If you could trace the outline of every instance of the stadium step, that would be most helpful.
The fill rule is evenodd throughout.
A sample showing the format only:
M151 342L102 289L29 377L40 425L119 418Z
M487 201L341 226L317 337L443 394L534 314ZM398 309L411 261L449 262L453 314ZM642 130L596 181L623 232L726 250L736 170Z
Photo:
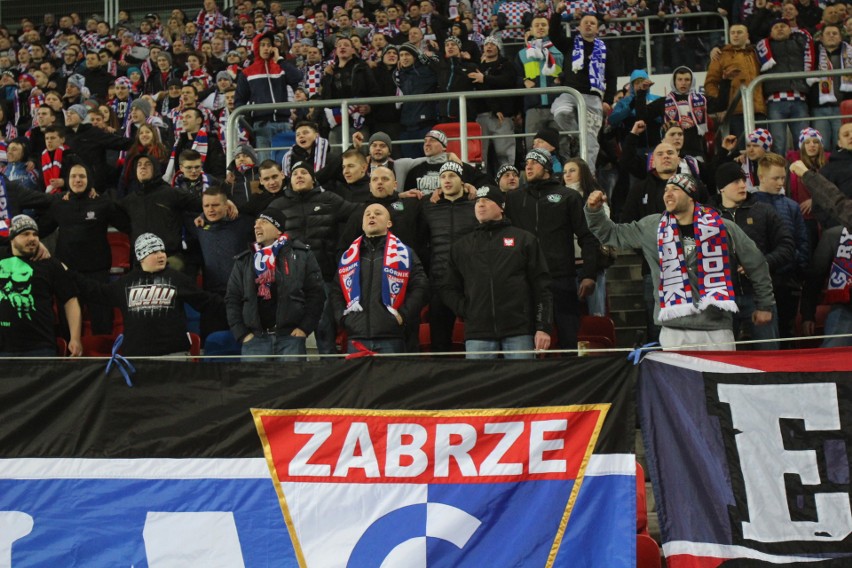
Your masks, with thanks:
M644 308L642 268L642 258L632 250L621 250L614 265L607 269L607 282L610 316L616 327L617 347L633 347L637 339L637 332L641 332L643 338L646 324Z

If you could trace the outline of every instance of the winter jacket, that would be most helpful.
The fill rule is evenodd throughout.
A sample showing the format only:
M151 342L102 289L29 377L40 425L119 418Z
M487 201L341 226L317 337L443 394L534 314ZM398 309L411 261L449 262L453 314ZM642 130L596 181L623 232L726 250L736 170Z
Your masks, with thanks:
M399 69L399 88L403 95L427 94L436 92L437 86L437 76L434 70L427 64L431 59L422 55L412 66ZM400 123L403 127L411 129L423 126L433 126L437 117L436 105L435 101L425 101L421 102L402 102Z
M87 190L80 193L68 192L68 199L54 199L48 211L48 218L43 222L48 225L55 223L59 229L55 252L56 258L73 270L85 273L107 270L112 266L111 250L107 237L108 226L113 226L124 232L129 232L130 221L126 213L119 208L116 203L104 196L99 196L93 199Z
M434 286L440 281L448 267L448 262L452 245L461 237L473 231L478 225L475 215L475 202L467 199L464 195L453 201L449 200L443 197L434 203L424 200L423 207L423 214L426 220L429 231L431 252L430 259L430 278Z
M364 203L368 201L371 196L369 184L369 174L351 184L348 183L344 180L338 180L330 184L329 190L335 193L345 200L356 203Z
M641 248L643 255L651 270L653 290L659 289L660 273L658 234L661 218L659 214L652 214L631 223L617 225L608 218L602 208L596 211L585 208L585 216L592 231L602 243L620 248ZM734 223L725 223L729 242L729 253L738 264L743 266L753 283L756 309L770 311L775 302L770 274L765 258L752 240ZM733 326L733 314L711 305L698 313L669 320L662 324L659 319L659 302L654 307L654 320L657 325L663 325L668 328L698 330L731 330ZM696 247L690 247L685 259L690 282L693 290L698 290Z
M337 61L334 65L332 73L324 76L322 80L322 99L353 99L373 96L378 90L372 71L366 63L355 56L346 65L341 67Z
M741 87L747 86L752 80L760 74L760 66L754 46L749 44L741 48L728 44L721 48L721 53L718 59L710 61L707 71L704 86L706 95L710 98L716 99L724 103L724 109L732 102L739 92ZM763 96L763 85L759 84L755 89L753 101L755 114L766 114L765 100ZM742 101L740 100L734 109L733 114L742 114ZM740 72L725 80L724 75L736 70Z
M461 238L452 246L449 265L443 281L439 286L444 303L465 321L465 339L495 340L520 335L532 335L537 331L551 332L553 300L550 288L551 281L544 255L534 235L512 226L506 218L502 220L480 224L474 231Z
M276 259L274 292L276 296L275 334L288 336L296 328L300 328L307 336L315 330L321 316L325 299L322 275L316 259L308 246L298 241L291 241L279 250ZM225 299L228 323L235 338L240 341L250 333L257 335L265 331L261 324L256 279L253 264L254 253L250 250L242 253L236 258L228 283Z
M472 61L465 60L460 57L451 57L441 59L432 65L437 75L437 83L439 92L446 93L463 92L475 90L476 85L467 75L477 70L477 65ZM456 97L447 100L437 101L439 122L457 122L459 115L459 101ZM467 103L468 116L474 116L472 105Z
M805 55L808 44L812 44L811 38L803 33L794 31L788 39L781 41L769 39L769 44L776 63L771 69L763 70L763 74L775 74L789 72L811 71L805 68ZM807 97L809 87L804 79L768 79L763 84L763 91L766 96L779 92L795 91Z
M783 195L775 195L759 191L752 194L758 202L764 203L772 206L787 229L793 237L795 245L795 254L791 262L780 266L778 273L788 275L802 275L807 268L810 260L810 250L808 232L799 205L793 200Z
M769 269L775 283L780 283L775 277L785 271L794 264L796 247L792 234L775 210L769 204L761 202L754 194L749 194L744 202L735 208L728 209L721 206L721 198L712 200L710 204L718 210L724 219L732 221L742 229L744 233L752 239L759 250L763 252ZM740 277L737 292L751 293L751 287L749 278Z
M389 67L381 63L372 71L377 85L377 90L374 96L395 96L398 88L394 78L397 70L396 66ZM400 123L401 111L394 102L378 105L373 105L370 113L367 117L368 123Z
M66 145L73 150L80 160L89 167L93 176L92 186L101 193L116 184L117 179L107 179L107 173L111 167L107 162L107 150L121 151L129 149L133 144L133 140L117 134L113 134L89 124L80 124L76 130L69 128L66 137Z
M825 289L831 266L837 252L843 227L839 225L823 231L810 263L803 286L800 309L803 321L815 321L817 307L820 295ZM847 303L846 310L851 307Z
M346 305L339 278L334 278L334 285L331 290L331 299L336 320L346 331L348 339L405 339L405 325L400 325L396 318L382 301L382 290L384 275L383 264L386 236L371 238L363 238L360 249L360 283L362 311L355 311L343 316ZM410 272L403 304L398 310L404 323L419 317L420 312L429 299L429 282L422 265L415 252L411 249Z
M191 278L169 267L155 273L146 272L137 267L114 282L106 284L80 277L75 278L85 301L117 307L122 311L125 337L121 353L127 356L157 356L189 351L190 347L184 303L188 303L198 311L221 311L223 307L222 299L218 296L198 289Z
M842 149L838 149L832 153L827 164L819 172L828 181L834 185L847 197L852 197L852 151ZM814 216L824 225L830 226L834 223L830 220L831 215L817 203L815 199L813 212ZM808 183L804 184L810 189Z
M235 257L246 249L247 245L253 241L253 221L247 217L241 216L234 220L223 219L214 223L207 223L202 227L194 226L194 231L202 252L203 260L203 285L204 289L224 297L234 262Z
M292 239L296 239L308 245L315 256L322 272L324 281L330 282L333 278L337 264L336 254L338 239L338 225L346 220L356 208L357 204L347 202L339 196L320 187L315 187L309 191L297 192L289 188L283 191L283 195L272 201L269 206L281 210L285 214L286 222L284 230Z
M542 247L551 276L555 278L574 277L576 273L575 265L574 242L575 234L583 253L583 264L579 278L596 280L599 243L589 230L583 215L583 200L579 193L567 188L553 178L530 182L523 190L507 193L505 210L507 216L515 226L534 234Z
M238 78L234 104L238 107L248 104L279 103L288 101L288 88L297 89L302 79L302 73L292 64L281 58L276 61L261 59L259 52L260 40L264 38L272 40L274 45L274 32L256 35L253 42L254 62L245 68ZM276 111L256 112L251 113L253 121L286 122L290 115L290 110L285 108Z
M649 79L648 73L643 70L635 70L631 73L628 88L628 94L620 99L615 105L607 120L612 127L621 127L625 131L629 132L637 120L647 121L647 104L661 98L660 96L652 93L648 90L641 90L637 92L634 88L634 81L641 79ZM662 122L658 119L654 123L650 124L643 134L642 146L649 147L659 142L659 127Z
M844 226L852 226L852 200L841 191L839 190L837 186L821 174L808 171L801 178L810 191L812 196L814 206L819 206L822 210L830 212L830 219Z
M224 151L218 138L214 133L208 132L207 141L207 150L206 155L203 161L205 172L222 179L225 177L226 167L226 159ZM180 134L173 150L175 158L178 159L184 150L192 149L197 133L192 135L185 131Z
M119 201L119 205L129 217L131 222L130 242L134 243L139 234L150 232L161 238L164 242L167 254L171 255L181 252L183 237L183 213L188 211L201 212L201 199L187 191L171 187L161 179L161 172L157 171L158 164L155 162L154 177L145 183L134 183L135 189ZM132 167L135 176L137 156Z
M477 67L484 75L483 83L476 85L476 90L483 91L510 89L519 86L515 68L511 61L500 54L494 62L480 62ZM476 106L476 113L490 112L493 116L499 112L503 113L505 119L509 119L511 115L515 114L519 101L512 97L488 97L481 99L474 99L473 102Z

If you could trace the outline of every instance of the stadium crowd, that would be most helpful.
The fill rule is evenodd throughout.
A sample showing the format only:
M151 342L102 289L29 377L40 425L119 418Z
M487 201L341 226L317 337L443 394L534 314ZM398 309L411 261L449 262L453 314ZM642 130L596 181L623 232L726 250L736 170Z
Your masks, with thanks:
M728 350L735 340L765 340L742 348L772 349L799 330L812 333L822 304L827 335L851 333L852 238L827 199L852 195L852 124L842 124L841 106L852 94L852 75L790 80L769 78L754 92L757 121L770 119L769 127L745 132L740 88L762 74L839 69L852 64L846 3L821 5L812 0L662 0L538 0L308 1L289 13L279 2L239 1L226 11L206 0L195 15L179 9L135 19L124 10L115 24L74 12L0 28L0 231L7 247L0 260L0 356L53 356L58 328L73 356L83 353L82 332L109 336L122 326L124 355L161 355L188 351L185 303L201 313L200 334L251 356L304 355L306 337L314 332L319 352L356 352L450 351L457 320L463 322L468 357L493 357L492 353L576 347L579 315L607 313L606 273L619 247L643 250L648 339L668 346L706 344ZM425 102L405 100L407 95L499 90L494 96L464 102L483 133L481 163L461 163L442 125L460 120L459 99ZM229 164L226 124L235 108L262 103L284 103L275 110L247 112L238 119L238 140ZM653 72L672 74L665 96L654 95L643 43L646 24L654 35ZM111 233L127 233L132 259L126 273L116 276ZM528 87L572 86L585 100L585 117L570 94L525 94ZM356 100L376 95L398 96L394 104L364 105ZM320 104L322 100L353 99L347 113ZM586 160L577 157L579 123L585 133ZM316 107L287 107L294 101L318 101ZM342 140L342 121L348 121L353 139ZM424 343L420 323L428 313L428 340ZM726 44L718 17L731 25ZM851 345L851 338L838 338L823 345ZM707 70L703 86L692 71Z

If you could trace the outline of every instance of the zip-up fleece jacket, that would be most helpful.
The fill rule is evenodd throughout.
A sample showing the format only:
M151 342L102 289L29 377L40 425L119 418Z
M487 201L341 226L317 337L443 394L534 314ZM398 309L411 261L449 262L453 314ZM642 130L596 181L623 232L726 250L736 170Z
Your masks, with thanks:
M274 42L274 36L272 32L256 35L253 42L254 62L243 70L238 78L235 96L235 103L237 107L247 104L278 103L288 101L288 85L295 91L302 80L302 73L293 64L286 61L283 57L276 61L261 59L259 51L259 45L262 38L270 39ZM287 109L270 112L253 112L252 116L254 121L261 121L284 122L289 118L291 112Z

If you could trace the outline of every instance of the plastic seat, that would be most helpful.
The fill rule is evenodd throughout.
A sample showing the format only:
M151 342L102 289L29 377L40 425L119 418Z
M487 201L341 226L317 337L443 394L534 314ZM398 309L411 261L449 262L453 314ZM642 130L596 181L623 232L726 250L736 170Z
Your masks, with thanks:
M483 161L482 140L474 137L478 137L482 135L481 126L475 122L467 122L467 134L468 138L467 145L468 157L467 162L473 164L481 165ZM458 139L460 135L460 123L443 123L435 125L434 129L445 133L448 139L447 152L455 153L460 159L462 155L461 150L461 141Z
M201 354L201 339L199 335L188 331L188 335L190 340L190 355L197 356ZM193 361L198 361L194 359Z
M110 274L123 274L129 271L131 266L130 261L130 245L128 235L120 232L111 231L107 233L107 237L111 250L112 258Z
M841 120L842 124L846 124L848 122L852 122L852 99L842 101L840 105L840 112L842 116Z
M637 562L636 564L637 568L660 568L662 564L661 560L660 549L656 541L648 535L644 534L637 534L636 539L637 554L636 556Z
M230 356L241 354L241 346L230 331L218 331L209 334L205 339L204 344L204 351L207 356L215 355ZM224 359L208 359L208 361L225 362L234 360Z
M648 527L647 500L646 491L646 480L643 467L637 460L636 465L636 478L637 500L637 534L649 534Z
M58 357L65 357L69 354L67 341L64 338L58 337L56 339L56 351Z
M617 344L614 324L611 318L603 316L581 316L578 334L578 340L579 336L600 337L605 338L610 342L610 347L614 347Z
M271 140L271 144L273 148L283 148L285 149L275 150L272 153L272 158L276 163L281 164L285 155L289 149L291 147L295 145L295 132L289 131L281 132L273 136ZM266 150L265 148L260 150Z
M115 341L115 337L111 335L83 335L81 339L84 357L110 357L112 354L112 348Z

